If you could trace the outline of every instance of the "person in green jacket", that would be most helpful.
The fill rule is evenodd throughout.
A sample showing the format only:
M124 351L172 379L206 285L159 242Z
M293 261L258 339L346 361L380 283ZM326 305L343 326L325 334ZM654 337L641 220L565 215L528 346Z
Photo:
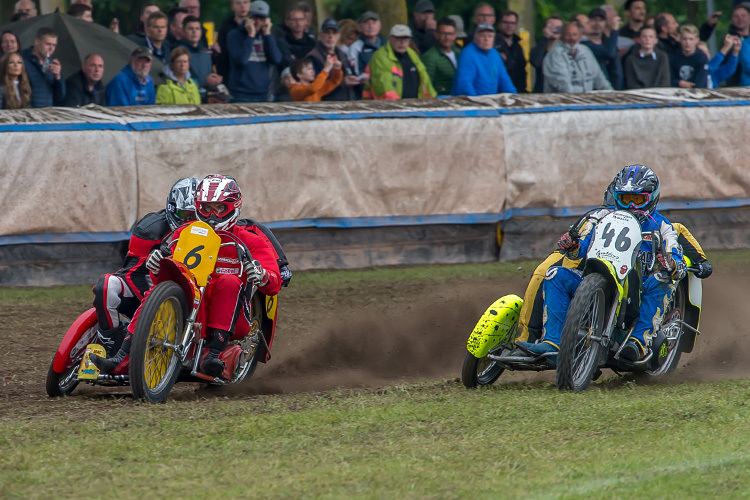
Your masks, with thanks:
M170 65L164 71L167 78L167 83L158 86L156 93L156 105L182 104L192 104L196 105L201 104L201 97L196 82L191 78L189 73L190 55L185 47L177 47L170 53Z
M437 44L422 55L422 61L438 95L450 95L453 81L457 65L457 61L460 50L455 44L457 37L457 31L456 22L448 16L439 20L437 25L437 29L435 33Z
M365 71L369 78L365 84L362 97L368 99L380 100L385 99L430 98L437 95L425 68L417 53L409 47L412 36L411 30L407 25L396 25L392 27L387 44L376 51L373 55Z

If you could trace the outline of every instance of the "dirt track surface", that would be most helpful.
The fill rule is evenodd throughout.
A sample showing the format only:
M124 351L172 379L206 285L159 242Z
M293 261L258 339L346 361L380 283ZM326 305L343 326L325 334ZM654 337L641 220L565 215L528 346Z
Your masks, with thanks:
M265 394L328 390L339 387L372 387L419 379L444 380L458 378L465 351L466 338L484 309L499 296L510 293L523 293L527 280L521 278L505 282L479 281L389 288L381 284L339 289L319 300L296 293L293 286L283 291L280 300L280 317L270 363L259 366L254 377L240 385L208 389L192 384L177 384L172 393L172 399L191 399L216 396L237 397ZM72 398L57 400L46 397L44 384L47 368L67 327L90 303L48 304L44 310L31 311L16 306L0 308L0 415L23 409L25 413L55 413L94 407L105 397L113 395L130 396L129 388L93 387L79 385ZM750 308L745 306L750 265L730 272L718 271L704 282L702 332L692 353L683 355L678 370L658 383L732 378L750 376L748 326L750 322ZM505 373L497 383L544 380L554 380L554 372L536 373Z

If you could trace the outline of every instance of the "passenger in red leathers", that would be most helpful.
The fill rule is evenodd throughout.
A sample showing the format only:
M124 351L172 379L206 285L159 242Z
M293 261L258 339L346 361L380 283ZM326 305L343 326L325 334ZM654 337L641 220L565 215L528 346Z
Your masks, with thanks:
M153 284L146 262L151 251L159 246L165 237L184 223L195 220L194 193L199 181L195 178L184 178L177 181L171 188L167 198L166 208L160 211L147 214L133 228L129 243L127 255L123 267L114 273L102 275L93 288L94 301L98 322L96 342L104 347L108 357L113 356L119 349L126 335L125 327L119 318L120 314L130 319Z
M253 259L240 259L234 246L223 247L220 251L214 271L210 277L205 291L204 302L207 313L206 323L206 352L200 364L201 371L216 378L224 371L224 363L218 358L231 338L240 338L249 332L250 306L246 299L246 289L253 282L264 295L273 296L279 292L282 282L277 261L277 253L263 234L256 234L253 226L236 226L242 204L241 190L233 178L221 175L210 175L203 179L196 189L195 199L196 217L214 228L220 235L223 243L234 241L229 236L222 236L221 231L229 232L244 243ZM137 312L128 329L128 334L121 349L114 358L106 359L92 356L92 361L103 371L110 371L120 364L129 351L131 338L138 316ZM158 277L159 263L164 256L161 250L157 248L150 253L146 266ZM174 233L172 239L178 239L183 226Z

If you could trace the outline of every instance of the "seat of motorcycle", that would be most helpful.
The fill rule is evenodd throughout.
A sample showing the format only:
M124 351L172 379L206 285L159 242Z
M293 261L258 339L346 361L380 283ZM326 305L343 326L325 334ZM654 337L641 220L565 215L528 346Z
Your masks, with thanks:
M252 219L239 219L236 225L245 226L255 226L259 228L270 241L279 256L278 263L280 268L283 266L289 266L289 262L280 243L273 233L267 226Z

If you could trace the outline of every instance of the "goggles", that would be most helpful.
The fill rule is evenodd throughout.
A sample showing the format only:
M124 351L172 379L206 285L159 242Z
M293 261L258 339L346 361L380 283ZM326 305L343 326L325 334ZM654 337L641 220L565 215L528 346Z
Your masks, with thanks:
M179 209L174 212L176 218L184 222L191 222L196 220L196 216L195 211L191 210L183 210Z
M627 208L642 209L650 202L651 197L650 193L615 192L614 194L617 205L623 208L629 209Z
M228 203L222 202L202 202L197 204L196 208L204 218L209 218L213 212L220 218L224 217L230 213L231 209Z

